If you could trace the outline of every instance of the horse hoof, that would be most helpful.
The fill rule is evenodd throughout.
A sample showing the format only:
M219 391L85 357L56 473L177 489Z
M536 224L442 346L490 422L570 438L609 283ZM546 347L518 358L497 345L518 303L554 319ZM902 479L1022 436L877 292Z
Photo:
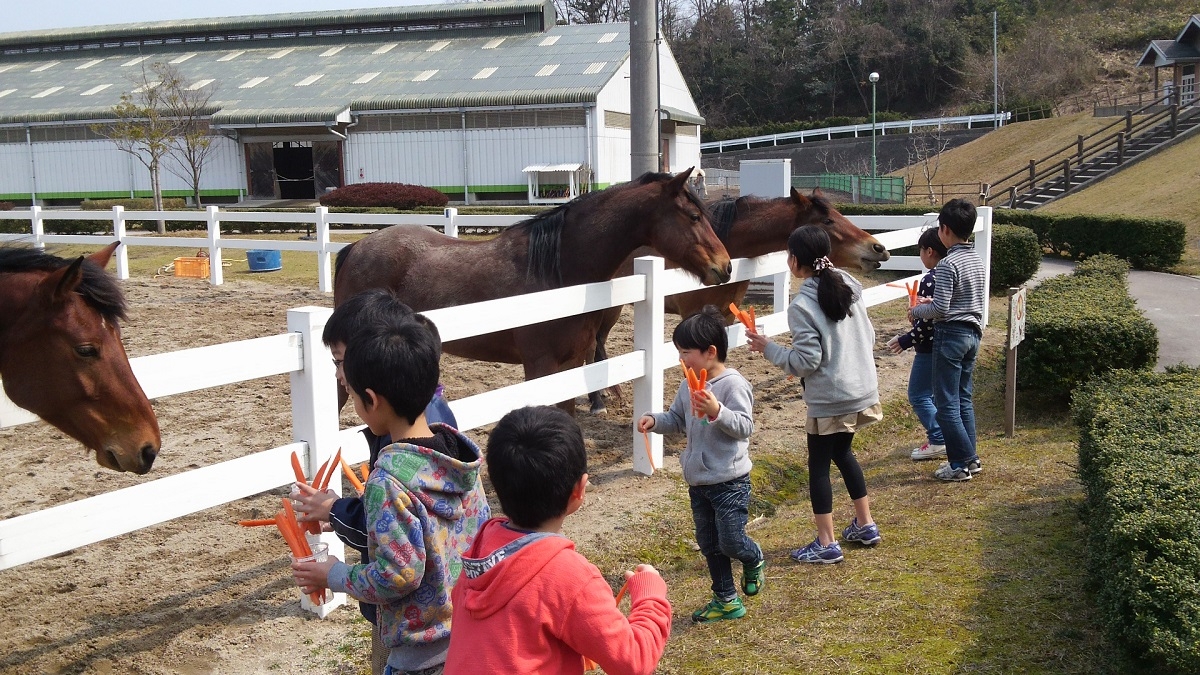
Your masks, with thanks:
M592 408L589 413L596 416L604 415L608 414L607 413L607 407L599 407L597 408Z

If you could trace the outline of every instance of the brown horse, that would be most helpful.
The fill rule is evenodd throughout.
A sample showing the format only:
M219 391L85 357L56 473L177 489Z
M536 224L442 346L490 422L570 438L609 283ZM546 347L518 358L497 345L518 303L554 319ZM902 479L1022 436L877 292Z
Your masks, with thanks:
M667 174L646 174L633 181L576 198L567 204L517 224L488 241L466 241L443 235L423 226L392 226L373 233L339 252L335 266L335 307L362 290L379 287L391 289L416 312L611 279L627 256L640 246L651 246L709 285L729 280L731 260L710 226L706 207L686 186L690 170L673 177ZM527 380L583 365L594 352L601 312L594 312L445 343L444 351L470 359L522 364ZM573 401L561 405L573 412Z
M9 398L96 452L97 463L106 468L143 474L149 471L162 443L158 424L150 404L132 372L121 339L118 320L125 318L125 301L116 281L102 270L119 244L115 243L88 257L66 260L26 247L0 247L0 379Z
M769 199L746 196L736 199L724 199L710 205L715 230L732 258L750 258L785 249L790 232L801 226L812 224L821 226L828 233L832 245L831 260L837 267L853 267L872 272L890 257L888 250L871 235L857 227L841 214L817 190L808 198L793 188L789 197ZM701 310L705 305L712 304L720 309L728 322L732 322L732 314L728 308L731 303L741 304L750 282L741 281L669 296L664 301L665 311L685 317ZM606 359L605 344L610 331L620 317L621 307L605 310L597 337L596 362ZM643 249L634 252L621 266L617 276L633 275L633 257L653 255L653 251ZM599 413L604 411L603 397L595 391L590 397L592 413ZM667 267L676 267L668 255Z

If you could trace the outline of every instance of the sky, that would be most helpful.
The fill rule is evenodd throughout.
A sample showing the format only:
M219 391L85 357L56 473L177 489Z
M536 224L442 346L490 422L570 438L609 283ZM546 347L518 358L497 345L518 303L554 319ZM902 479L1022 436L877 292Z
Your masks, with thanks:
M169 20L236 16L252 14L267 14L432 4L440 4L441 0L254 0L250 2L243 0L36 0L30 1L8 0L0 27L0 33L46 29Z

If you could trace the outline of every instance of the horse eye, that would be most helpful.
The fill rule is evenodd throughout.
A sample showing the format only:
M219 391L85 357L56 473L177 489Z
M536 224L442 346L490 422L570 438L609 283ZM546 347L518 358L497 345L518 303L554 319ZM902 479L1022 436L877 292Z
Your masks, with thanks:
M75 346L75 351L80 357L89 358L94 358L100 355L98 348L92 345L81 345L76 347Z
M830 226L834 224L834 222L831 218L827 218L824 222L825 225L830 225Z
M691 214L690 217L691 221L695 223L695 222L699 222L701 218L700 214Z

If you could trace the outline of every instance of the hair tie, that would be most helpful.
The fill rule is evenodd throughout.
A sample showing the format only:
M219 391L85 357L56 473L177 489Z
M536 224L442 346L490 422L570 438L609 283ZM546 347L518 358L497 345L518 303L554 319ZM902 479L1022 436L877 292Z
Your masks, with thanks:
M819 272L834 267L828 257L823 256L815 259L812 266L815 272Z

